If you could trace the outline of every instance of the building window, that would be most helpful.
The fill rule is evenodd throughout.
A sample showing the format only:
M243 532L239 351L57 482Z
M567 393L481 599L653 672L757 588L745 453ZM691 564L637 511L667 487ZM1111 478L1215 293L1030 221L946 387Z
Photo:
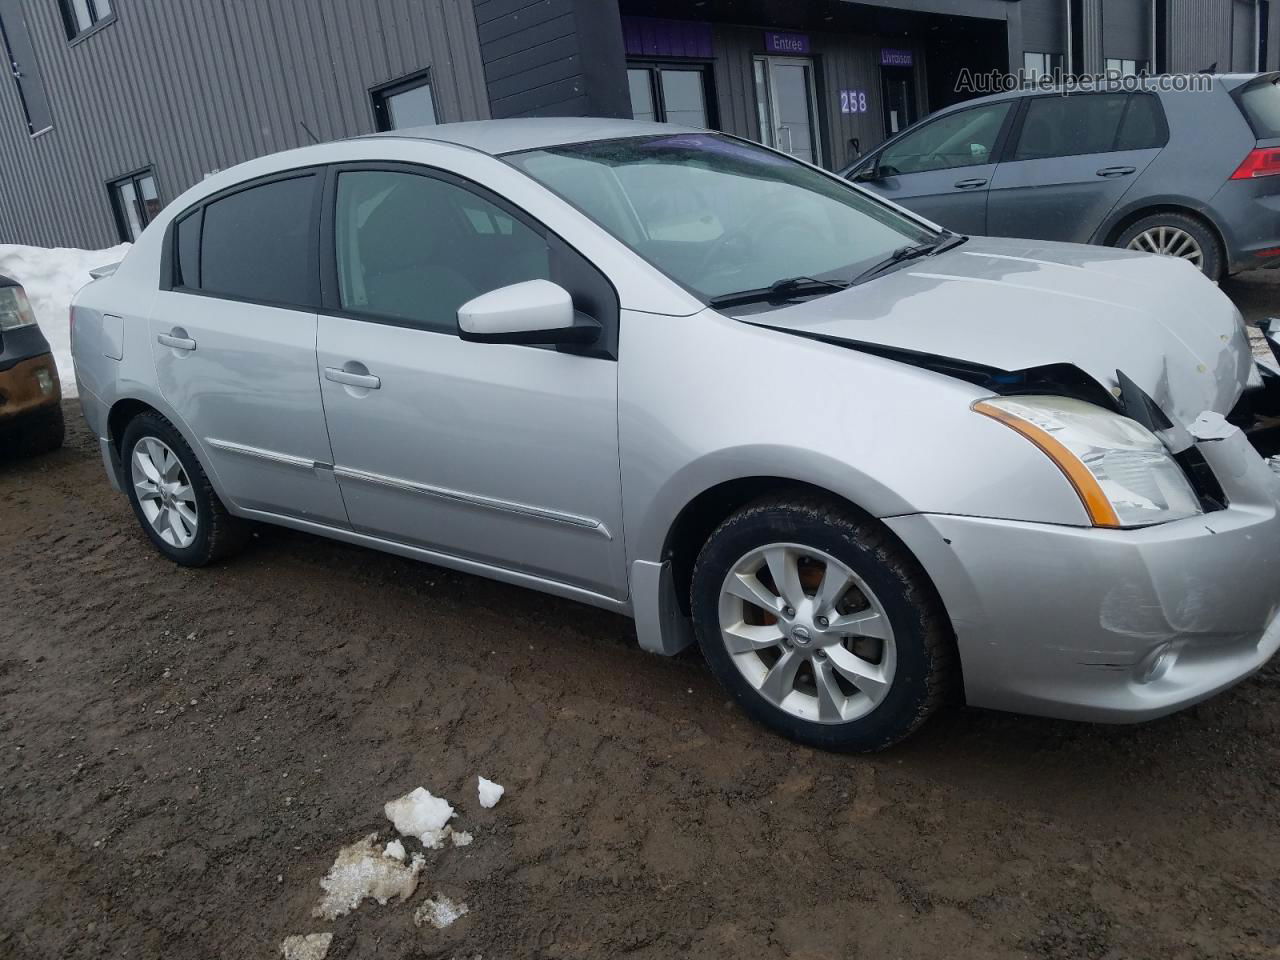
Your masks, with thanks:
M429 73L425 71L379 87L371 91L376 126L379 131L386 131L433 125L439 122L435 109Z
M711 105L713 101L710 91L710 77L704 65L682 64L642 64L630 62L627 73L633 116L636 120L664 122L694 127L712 128L716 126Z
M1024 71L1028 79L1034 80L1041 77L1052 76L1063 69L1064 61L1063 54L1057 53L1024 52Z
M113 14L110 0L61 0L64 19L68 37L72 39L111 19Z
M1117 73L1123 76L1137 76L1141 74L1149 73L1149 61L1137 59L1106 58L1105 63L1105 70L1108 74Z
M153 170L145 169L111 182L108 186L120 236L122 241L135 242L149 223L161 211L162 207Z

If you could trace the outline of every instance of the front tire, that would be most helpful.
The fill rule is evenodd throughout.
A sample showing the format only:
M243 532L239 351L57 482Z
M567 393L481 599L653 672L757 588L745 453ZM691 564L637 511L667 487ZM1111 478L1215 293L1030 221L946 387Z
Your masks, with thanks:
M691 601L697 640L713 673L751 717L795 740L814 747L862 752L881 751L917 729L943 700L958 670L953 638L942 604L916 561L880 525L824 500L799 496L766 498L744 508L724 521L703 546L693 573Z
M123 481L131 504L146 534L159 551L173 561L185 566L202 566L238 552L248 540L249 524L229 514L213 489L200 463L182 436L169 421L155 413L143 413L131 420L122 437Z

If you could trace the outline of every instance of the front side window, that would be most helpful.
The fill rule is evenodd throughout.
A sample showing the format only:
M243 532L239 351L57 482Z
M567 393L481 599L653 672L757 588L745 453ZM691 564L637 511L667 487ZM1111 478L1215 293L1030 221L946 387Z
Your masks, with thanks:
M414 173L390 171L349 171L338 175L335 239L340 303L344 311L445 332L455 332L457 309L472 298L501 287L533 279L551 279L549 245L541 234L481 196L452 182Z
M1121 124L1129 98L1128 94L1089 94L1066 96L1046 96L1033 99L1029 104L1013 160L1039 159L1111 152L1117 149Z
M316 306L319 300L314 211L318 176L305 175L254 186L210 203L204 209L198 280L202 291L238 299L289 306Z
M998 137L1014 101L1005 101L950 114L928 123L909 133L885 150L880 159L880 166L887 175L902 175L991 163Z
M934 238L934 233L856 189L773 151L709 133L588 142L517 153L505 159L568 201L677 282L705 299L769 285L777 280L801 276L846 279L900 247Z
M693 65L645 65L632 63L627 72L633 118L637 120L656 121L703 128L713 126L708 97L709 77L704 67Z
M74 38L100 23L110 19L113 13L110 0L61 0L66 29L69 38Z
M375 89L372 94L376 126L379 131L387 131L434 125L438 122L429 75L421 74L402 81Z
M143 170L110 183L109 190L120 238L123 242L135 242L149 223L161 211L162 207L154 174L151 170Z

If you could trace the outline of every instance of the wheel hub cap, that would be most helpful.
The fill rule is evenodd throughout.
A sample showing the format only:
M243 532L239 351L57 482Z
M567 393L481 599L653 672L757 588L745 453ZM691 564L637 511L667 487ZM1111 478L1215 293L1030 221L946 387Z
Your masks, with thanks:
M807 647L813 642L813 638L809 630L802 626L795 626L791 633L791 638L794 644L799 647Z

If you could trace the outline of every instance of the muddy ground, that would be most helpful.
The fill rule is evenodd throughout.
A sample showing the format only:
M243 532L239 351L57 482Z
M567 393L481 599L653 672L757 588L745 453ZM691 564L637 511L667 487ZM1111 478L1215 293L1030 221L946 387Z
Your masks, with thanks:
M878 758L838 757L796 747L744 721L692 654L665 661L637 649L628 621L572 603L283 530L263 529L246 555L208 570L186 571L159 558L140 532L124 499L111 493L74 402L68 402L69 445L57 454L0 467L0 958L272 958L286 935L332 931L331 958L711 957L1256 958L1280 955L1280 669L1276 666L1191 712L1137 728L1096 727L949 708L909 742ZM473 845L428 852L423 882L409 904L366 905L330 924L310 917L337 848L388 826L381 805L420 784L453 800ZM444 931L412 923L417 904L439 892L466 903L470 912ZM503 783L508 793L493 810L480 809L474 786L477 772ZM1237 286L1240 301L1265 310L1276 287Z

